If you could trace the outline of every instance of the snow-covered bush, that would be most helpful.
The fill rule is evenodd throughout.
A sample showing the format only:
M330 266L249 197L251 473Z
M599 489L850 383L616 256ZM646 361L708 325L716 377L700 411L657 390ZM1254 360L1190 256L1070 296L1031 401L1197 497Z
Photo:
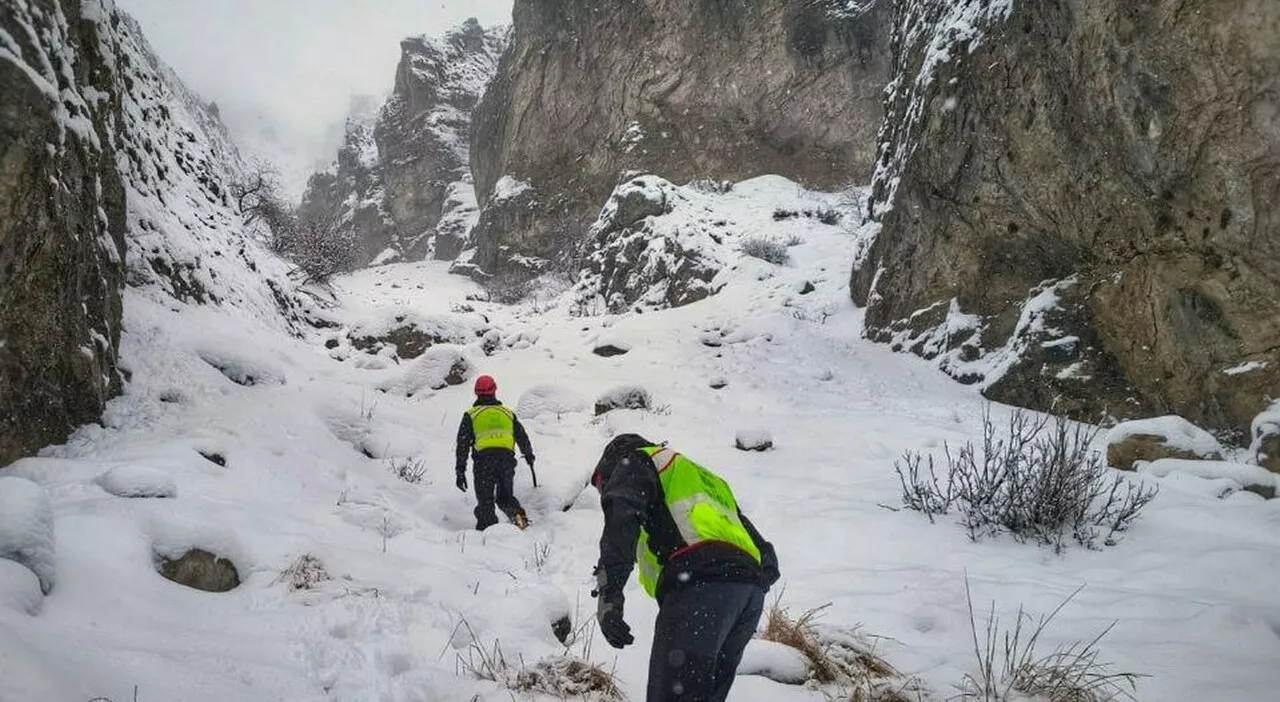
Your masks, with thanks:
M280 255L295 264L304 284L308 283L325 284L336 274L352 270L358 265L360 248L354 230L327 219L315 218L299 219L294 215L280 225L272 228L273 238L273 249Z
M751 237L742 242L739 250L745 255L760 259L775 265L784 265L790 262L790 253L786 244L787 243L764 237Z
M646 410L654 408L652 397L648 390L638 385L622 385L613 388L600 395L595 402L595 415L598 416L617 409L635 409Z
M1139 674L1111 671L1110 665L1100 660L1097 646L1110 631L1109 627L1087 642L1077 642L1060 646L1047 654L1040 649L1040 640L1055 617L1081 590L1074 592L1050 614L1037 617L1033 626L1033 618L1020 607L1013 627L1002 627L993 606L987 620L985 639L980 642L971 592L965 583L977 671L967 674L959 686L960 694L956 699L972 702L1012 702L1016 700L1043 700L1047 702L1113 702L1117 700L1133 700Z
M519 417L531 418L543 415L561 415L585 411L587 407L586 399L566 387L552 384L544 384L531 387L520 396L516 406L516 412Z
M172 498L177 496L177 488L172 476L162 471L145 466L127 465L115 467L99 476L96 481L106 492L118 497L129 498Z
M997 427L988 413L984 418L983 443L977 448L971 441L954 451L948 446L944 452L945 471L942 477L937 474L933 456L910 451L894 464L902 486L904 506L925 513L931 521L955 508L961 512L961 522L973 540L1007 531L1020 541L1032 541L1061 551L1070 538L1088 548L1114 544L1156 494L1158 489L1136 484L1119 475L1109 473L1100 456L1090 447L1097 431L1059 417L1034 417L1017 409L1003 430Z
M55 542L52 511L48 496L43 487L29 480L9 476L0 478L0 559L7 559L26 567L38 578L42 593L47 594L53 589L56 580L55 563Z

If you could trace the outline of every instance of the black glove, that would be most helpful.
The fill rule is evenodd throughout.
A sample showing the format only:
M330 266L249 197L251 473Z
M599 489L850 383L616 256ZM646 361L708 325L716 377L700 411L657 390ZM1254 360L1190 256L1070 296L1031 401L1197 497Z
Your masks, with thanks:
M597 613L597 620L601 633L609 644L614 648L621 649L635 641L628 624L623 619L624 597L620 589L610 591L608 577L606 571L596 567L597 589L592 591L592 595L598 598Z
M621 649L635 641L628 624L623 619L624 598L621 592L604 595L600 595L598 600L597 619L600 630L607 642L614 648Z
M457 473L456 484L460 491L466 492L468 488L468 483L465 471L461 471Z

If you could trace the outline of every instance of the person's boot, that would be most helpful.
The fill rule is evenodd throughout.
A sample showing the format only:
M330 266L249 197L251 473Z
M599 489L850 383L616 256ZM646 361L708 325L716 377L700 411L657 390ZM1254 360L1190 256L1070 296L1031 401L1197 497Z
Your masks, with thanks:
M528 528L529 524L526 514L522 511L520 511L515 513L512 519L512 523L516 525L519 529L524 530Z

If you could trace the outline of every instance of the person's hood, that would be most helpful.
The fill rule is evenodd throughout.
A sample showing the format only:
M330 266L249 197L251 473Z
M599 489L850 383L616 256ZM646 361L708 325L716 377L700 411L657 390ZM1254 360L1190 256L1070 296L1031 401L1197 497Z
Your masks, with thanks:
M588 482L599 489L609 477L619 461L630 452L640 448L657 445L655 443L637 434L622 434L611 440L606 446Z

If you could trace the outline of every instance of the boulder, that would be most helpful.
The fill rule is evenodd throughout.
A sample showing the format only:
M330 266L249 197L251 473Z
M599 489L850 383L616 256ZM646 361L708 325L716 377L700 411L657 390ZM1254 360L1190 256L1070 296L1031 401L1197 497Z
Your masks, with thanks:
M7 559L27 568L38 578L41 590L45 595L52 591L56 581L55 538L52 510L48 496L44 488L33 482L19 477L0 477L0 559Z
M594 408L595 415L599 416L611 411L621 409L632 409L645 410L652 409L653 403L651 394L643 387L636 385L621 385L608 390L597 398Z
M464 384L474 373L473 365L461 348L450 345L439 345L431 348L419 358L412 362L400 376L382 383L379 387L382 391L410 397L426 389L437 390Z
M617 356L624 355L630 351L630 345L620 342L607 342L596 345L592 350L595 355L607 358Z
M1216 438L1181 417L1171 415L1162 417L1120 423L1109 432L1106 441L1108 466L1125 470L1133 470L1136 462L1171 458L1195 460L1222 460L1223 450Z
M157 568L159 573L168 580L193 589L214 593L227 592L239 586L241 582L239 573L232 561L202 549L196 548L188 551L176 559L171 559L162 556L158 558Z
M1251 424L1251 443L1250 450L1257 464L1275 473L1280 473L1280 403L1275 403L1269 411L1258 415Z
M774 446L772 435L768 430L759 428L753 429L745 429L737 431L735 437L735 448L744 451L754 451L761 452L771 450Z

